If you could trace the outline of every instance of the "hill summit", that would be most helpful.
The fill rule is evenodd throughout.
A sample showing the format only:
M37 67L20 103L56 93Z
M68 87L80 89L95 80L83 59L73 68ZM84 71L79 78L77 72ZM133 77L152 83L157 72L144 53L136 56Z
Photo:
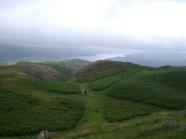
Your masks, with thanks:
M128 62L115 61L105 60L100 60L86 66L80 70L76 73L76 77L78 81L83 82L92 81L98 78L101 78L111 74L114 74L120 72L136 70L138 69L145 68L144 66L139 65Z

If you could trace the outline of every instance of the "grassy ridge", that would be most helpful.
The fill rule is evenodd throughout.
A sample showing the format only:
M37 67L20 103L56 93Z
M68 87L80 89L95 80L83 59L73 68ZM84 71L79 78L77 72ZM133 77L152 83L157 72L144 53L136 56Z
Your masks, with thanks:
M105 77L116 74L118 72L116 71L105 71L103 72L98 72L91 74L82 75L78 77L75 81L82 83L91 82L92 82Z
M51 64L49 65L60 73L59 77L58 77L60 81L64 81L68 80L71 76L72 72L72 69L67 68L63 66L56 64Z
M116 65L109 61L103 64L103 66L95 66L92 73L90 68L85 74L81 74L77 79L83 79L79 82L83 82L88 81L84 84L76 83L52 82L30 78L19 73L15 76L14 74L0 74L1 77L0 82L1 87L0 96L0 120L0 139L2 136L12 136L34 134L38 133L44 129L51 131L63 131L55 134L57 139L66 138L91 138L89 139L101 138L105 139L114 138L120 139L127 138L153 138L157 139L172 138L185 138L186 120L184 111L177 111L175 112L165 108L178 109L182 109L186 108L186 96L185 89L186 73L184 68L143 68L127 63L122 66L118 62ZM169 129L163 130L159 125L168 119L180 124L180 128L176 129ZM80 90L79 86L83 89L92 92L95 96L89 96L77 94ZM74 130L64 132L65 130L72 129L77 126ZM15 137L4 137L6 139L13 138ZM50 93L52 92L62 92L60 93ZM91 91L93 90L102 90L100 91ZM109 68L112 70L105 70ZM30 136L29 139L34 136Z
M47 104L46 106L42 106L40 103L39 99L33 96L20 93L19 93L8 91L1 89L0 92L0 114L1 112L0 119L0 135L25 135L30 134L37 133L44 129L49 129L47 130L54 131L65 130L73 128L81 117L83 113L85 108L83 104L75 101L76 100L68 99L63 97L57 98L56 99L55 105L51 104Z
M186 94L184 90L185 89L184 85L185 85L184 79L185 81L185 74L182 72L178 72L163 70L155 70L157 71L149 70L144 70L142 71L137 73L132 76L128 79L122 81L116 84L109 89L107 93L111 96L122 99L130 100L139 102L144 103L152 104L169 108L178 109L185 109L186 107ZM179 83L176 82L179 81Z
M96 90L96 91L105 89L112 85L116 82L122 79L122 73L116 73L118 74L108 76L104 78L102 78L93 82L90 83L89 86L92 90Z
M186 69L184 68L174 68L176 69L169 70L165 70L161 72L158 73L158 72L152 74L148 77L145 78L147 78L146 81L147 79L154 80L156 81L154 82L158 82L162 84L170 86L181 89L186 89Z
M116 112L110 112L112 113L107 112L105 115L106 120L109 122L117 122L125 120L128 120L134 118L138 116L144 116L149 114L149 113L141 111L134 111L132 112L118 112L114 113Z
M60 82L52 82L36 79L30 79L27 83L30 85L32 85L36 87L50 91L60 92L62 93L73 94L78 93L80 92L80 88L78 84L74 83Z
M90 62L84 60L78 59L73 59L68 61L54 62L47 62L43 63L35 62L19 62L13 65L5 66L0 66L0 73L6 72L6 70L13 71L22 72L22 74L25 74L32 77L50 81L65 81L69 79L75 71L76 71L90 63Z
M165 109L163 108L151 105L143 104L130 101L125 101L113 98L113 97L106 96L106 95L104 92L101 97L102 97L101 104L103 111L103 115L105 119L109 122L117 122L125 120L132 119L138 116L143 116L151 114L157 112L164 111Z
M65 67L69 69L71 69L75 71L77 71L81 69L92 62L81 59L79 59L75 58L77 59L66 60L68 61L53 62L46 62L53 66L61 67Z
M68 130L74 128L84 113L85 107L83 103L80 103L73 99L65 98L62 96L58 98L54 96L58 96L61 94L56 94L52 95L52 93L48 93L48 91L54 91L71 94L79 92L79 86L75 83L71 83L51 82L43 80L35 79L31 78L23 73L17 71L17 69L13 70L11 67L7 69L3 67L0 72L0 114L0 136L15 136L33 134L39 133L41 130L46 129L50 131L59 131Z
M91 82L108 76L113 75L117 73L125 72L129 72L136 71L136 70L148 68L134 64L127 62L115 62L107 60L101 60L94 63L90 64L84 68L80 70L77 74L77 78L76 81L83 83Z
M139 70L138 69L134 69L132 70L128 70L130 71L126 70L116 71L110 74L104 76L103 77L104 73L100 73L101 76L102 74L102 78L99 78L94 81L89 83L89 87L93 90L97 91L106 89L108 88L117 82L122 80L125 79L125 80L136 74ZM87 77L88 79L88 76Z
M69 139L98 139L96 138L103 139L115 139L113 138L120 139L169 139L185 139L186 133L185 135L186 125L185 127L186 123L185 115L165 114L161 115L160 114L157 118L157 115L152 115L147 117L143 117L130 120L124 122L120 122L116 123L113 127L113 123L111 127L108 126L110 125L104 126L99 130L93 130L95 131L90 130L89 132L79 134L68 138ZM180 128L176 129L163 128L161 125L168 119L172 121L176 121L176 123L181 124Z

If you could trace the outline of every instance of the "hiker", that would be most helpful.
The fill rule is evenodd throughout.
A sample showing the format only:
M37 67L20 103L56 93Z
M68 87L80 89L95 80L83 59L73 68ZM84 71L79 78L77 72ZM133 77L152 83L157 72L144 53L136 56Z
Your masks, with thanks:
M85 89L84 93L87 97L87 91Z

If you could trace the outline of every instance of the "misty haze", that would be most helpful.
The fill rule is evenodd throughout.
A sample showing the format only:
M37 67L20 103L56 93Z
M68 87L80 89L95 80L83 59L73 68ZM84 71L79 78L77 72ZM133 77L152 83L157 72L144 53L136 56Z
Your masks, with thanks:
M31 59L34 57L44 57L48 60L52 59L52 57L69 59L68 58L76 57L86 59L93 61L103 59L127 56L126 60L122 57L122 61L130 61L139 64L143 64L151 66L162 66L162 64L169 65L178 65L177 62L184 67L185 64L186 56L184 56L186 41L185 43L186 29L185 27L186 21L184 17L186 13L186 2L179 0L175 0L167 1L167 0L152 2L145 0L139 1L135 0L129 1L115 0L87 1L83 0L77 1L70 0L70 1L57 0L53 1L47 0L43 1L19 0L8 0L4 1L0 1L0 57L1 63L6 63L12 60L28 57ZM145 53L146 57L139 57L140 53ZM152 59L151 53L153 53L153 57L157 57L156 61ZM140 58L140 62L132 59L136 59ZM171 55L175 55L176 58L172 58ZM129 58L131 54L133 58Z
M99 139L186 139L186 133L186 36L186 1L182 0L71 0L0 0L0 120L0 138L5 139Z

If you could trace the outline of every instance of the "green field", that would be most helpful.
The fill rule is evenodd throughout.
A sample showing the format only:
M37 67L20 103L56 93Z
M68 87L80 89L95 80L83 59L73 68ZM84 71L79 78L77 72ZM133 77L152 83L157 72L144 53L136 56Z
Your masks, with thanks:
M0 67L0 139L33 139L41 131L45 129L54 133L54 139L127 139L186 139L186 95L185 90L186 68L182 67L174 67L150 68L128 63L103 61L97 63L95 63L84 68L72 78L65 82L46 80L32 76L16 68L8 67ZM179 125L177 128L163 126L167 120L172 121ZM86 90L89 95L82 95L79 90Z
M185 109L186 107L186 101L185 84L184 79L185 81L185 71L180 70L180 72L172 70L173 71L158 70L160 71L152 70L143 70L131 76L130 78L124 79L110 88L107 92L109 95L117 98L130 100L139 102L144 103L156 105L169 108L176 109Z
M96 91L105 89L109 87L115 83L121 80L122 78L122 73L115 73L117 74L106 76L108 77L104 77L95 81L90 83L89 86L91 89Z
M38 98L27 94L27 95L20 93L16 92L12 92L4 90L0 90L0 114L1 112L0 119L1 119L0 124L0 135L9 135L13 136L18 135L24 135L38 133L38 131L45 129L47 129L51 131L57 131L70 129L74 127L76 123L81 117L85 108L83 104L74 100L69 99L62 96L58 97L55 98L55 103L51 104L44 105L40 104L41 102Z
M124 101L112 98L112 97L107 96L104 94L101 96L104 98L101 102L103 110L103 115L108 122L117 122L125 120L132 119L139 116L143 116L150 115L150 114L166 110L160 107L144 104L132 102L133 101Z
M28 81L26 81L28 85L31 85L38 88L45 89L45 90L57 92L69 94L80 93L80 89L78 85L76 83L60 82L53 82L45 81L37 79L32 79Z

